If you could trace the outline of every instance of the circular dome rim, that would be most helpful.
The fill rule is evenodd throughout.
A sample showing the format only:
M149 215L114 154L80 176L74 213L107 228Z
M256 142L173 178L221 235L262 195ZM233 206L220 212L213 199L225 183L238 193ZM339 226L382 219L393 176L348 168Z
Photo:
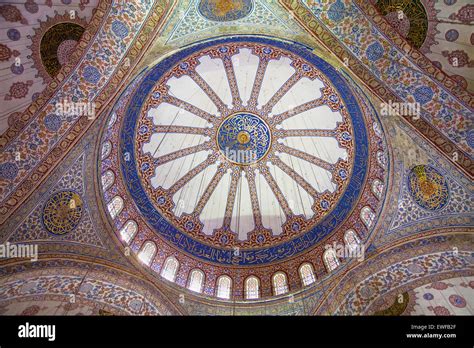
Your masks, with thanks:
M354 202L359 201L367 176L367 170L369 143L367 137L367 127L362 111L352 90L339 72L330 64L310 51L304 46L298 43L267 36L257 36L239 35L235 36L215 38L189 45L175 52L156 63L142 78L132 95L129 106L142 106L151 92L153 87L163 74L182 60L202 49L233 42L246 42L270 45L297 55L311 63L325 75L342 99L349 114L349 120L352 126L355 152L349 182L333 209L321 220L309 230L285 241L267 246L248 249L242 248L242 252L251 253L257 253L275 251L283 246L295 248L290 243L295 244L311 234L314 238L310 245L296 252L291 256L300 255L311 249L327 237L343 223L355 207L355 203L344 207L344 218L328 227L323 225L328 223L337 210L352 197ZM141 195L147 199L149 205L147 209L160 216L161 221L165 221L172 231L167 234L156 223L152 222L143 207L135 204L148 225L162 238L173 247L190 255L202 261L220 265L235 266L261 266L286 260L286 256L279 256L269 261L262 261L258 263L234 262L232 256L233 250L232 246L219 248L205 243L190 236L166 220L156 209L144 190L136 167L135 152L135 138L137 121L139 114L135 113L133 107L129 107L126 111L121 129L119 157L123 159L125 152L131 156L129 161L120 160L120 171L123 178L130 179L130 173L140 184L140 192L135 191L130 185L131 180L126 180L126 185L128 192L134 201ZM225 261L206 258L194 251L184 250L178 243L171 240L176 232L190 243L196 243L204 250L214 250L214 255L219 254L226 259ZM354 189L354 175L357 171L360 184L350 195L349 189ZM148 82L156 73L158 76L153 84ZM323 233L317 233L324 228Z

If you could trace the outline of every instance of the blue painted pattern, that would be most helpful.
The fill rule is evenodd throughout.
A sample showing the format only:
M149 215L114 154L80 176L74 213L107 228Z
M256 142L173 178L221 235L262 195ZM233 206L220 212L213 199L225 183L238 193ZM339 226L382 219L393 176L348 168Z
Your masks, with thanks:
M365 184L368 166L368 136L362 113L356 99L347 83L331 65L315 55L307 48L298 44L260 37L246 37L225 38L204 42L187 47L157 64L149 70L132 97L125 115L121 136L121 144L120 151L123 157L128 156L129 161L121 161L121 169L124 181L141 214L152 228L163 238L175 247L203 260L220 264L248 266L279 261L303 252L322 240L339 226L351 213ZM352 122L355 147L354 165L347 188L335 207L314 227L290 240L278 245L242 250L236 257L232 249L215 247L198 241L167 221L156 208L144 189L136 166L135 149L135 134L140 113L136 112L150 95L155 85L162 76L188 56L198 51L214 46L230 45L245 42L257 45L265 45L277 47L291 52L301 57L325 74L344 101Z
M270 148L271 138L269 127L262 119L255 115L247 113L237 113L224 120L219 129L217 141L219 148L223 153L231 162L246 165L257 162L263 158Z

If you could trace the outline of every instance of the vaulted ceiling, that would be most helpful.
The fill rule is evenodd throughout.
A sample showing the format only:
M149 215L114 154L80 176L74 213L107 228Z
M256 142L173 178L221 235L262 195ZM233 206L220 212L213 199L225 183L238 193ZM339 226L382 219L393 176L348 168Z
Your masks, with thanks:
M474 149L472 78L472 6L466 1L346 1L244 0L124 1L32 1L0 4L0 61L3 80L0 109L0 242L39 245L39 261L32 263L17 258L0 260L0 312L12 314L265 314L460 313L474 306L468 299L472 286L473 153ZM421 107L419 115L383 113L387 103L416 103ZM363 253L359 259L335 252L363 245ZM80 301L71 306L67 291L58 292L58 286L69 288ZM426 303L431 297L439 299L437 308ZM453 289L445 297L440 282ZM82 110L65 111L70 105L82 105ZM403 306L395 305L401 294Z

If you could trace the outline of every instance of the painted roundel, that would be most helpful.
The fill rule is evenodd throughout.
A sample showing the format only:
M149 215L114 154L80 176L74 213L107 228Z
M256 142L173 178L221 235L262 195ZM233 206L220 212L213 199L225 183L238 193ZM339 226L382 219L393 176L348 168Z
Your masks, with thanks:
M344 240L344 233L349 230L357 235L353 241L369 239L382 204L388 166L384 137L372 106L348 77L344 77L330 65L300 44L253 36L237 36L199 43L188 47L166 58L146 71L132 83L113 113L114 123L104 132L103 143L112 144L111 156L101 162L101 173L115 173L115 181L107 187L104 196L107 203L120 196L125 207L113 215L118 234L131 219L139 226L133 236L124 238L136 252L141 250L145 241L153 241L160 251L156 258L181 252L189 267L194 264L214 274L221 274L220 267L241 269L239 272L264 272L247 267L280 264L283 270L291 264L313 258L315 272L322 266L323 244Z
M447 182L440 172L431 166L423 165L417 165L411 169L408 178L408 187L413 198L418 205L428 210L438 210L443 208L447 203L449 199L449 190Z
M253 0L200 0L198 4L198 12L205 18L209 20L220 22L225 22L237 20L245 17L249 15L252 11L254 7Z
M230 116L225 120L220 125L216 135L216 139L218 147L227 160L236 164L249 165L257 162L263 158L269 150L271 143L271 136L269 126L262 119L255 115L241 112Z
M35 33L31 39L33 44L29 47L33 53L31 57L39 74L45 81L49 81L57 75L61 69L68 61L71 55L74 51L84 32L87 22L83 19L76 17L72 20L69 13L62 15L57 14L52 18L48 17L47 21L41 22L39 27L35 29Z
M81 219L83 211L83 202L80 195L73 191L59 191L50 196L43 208L42 219L44 227L51 233L55 235L64 235L70 232L76 228Z

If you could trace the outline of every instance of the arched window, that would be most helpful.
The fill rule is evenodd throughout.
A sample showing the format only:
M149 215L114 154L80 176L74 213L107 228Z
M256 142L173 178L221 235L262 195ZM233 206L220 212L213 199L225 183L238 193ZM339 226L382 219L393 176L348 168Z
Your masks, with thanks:
M383 191L384 187L383 183L379 180L377 179L375 179L372 184L372 191L377 198L380 199L382 196Z
M259 297L259 280L258 278L254 276L249 276L245 281L245 298L248 299L258 299Z
M113 112L109 120L108 125L109 128L113 126L115 123L117 119L117 114L114 112Z
M282 272L278 272L273 275L272 279L273 285L273 291L276 296L284 294L288 292L288 287L286 274Z
M379 164L382 168L386 168L387 164L387 158L384 152L380 151L378 152L377 153L377 160Z
M108 210L112 219L116 219L114 218L122 211L124 204L122 197L118 196L115 196L108 204Z
M201 293L202 291L203 286L204 282L204 273L200 270L196 269L191 271L189 283L188 285L188 289L192 291Z
M170 281L174 282L179 267L179 263L177 259L175 257L171 256L166 259L163 267L161 272L161 276Z
M355 232L354 230L349 230L345 232L344 236L344 240L346 244L350 249L351 250L355 250L360 244L361 243L359 238Z
M230 299L232 282L231 278L225 275L218 277L217 284L217 297L219 298L226 299Z
M374 223L376 217L374 212L373 211L370 207L367 206L362 208L361 213L360 215L362 220L366 226L368 228L372 227L372 226Z
M309 263L305 263L300 266L299 271L302 282L305 286L307 286L315 282L315 277L312 265Z
M109 156L111 152L112 147L112 143L111 145L110 141L105 141L102 145L101 155L101 159L103 160Z
M128 244L129 244L135 235L138 229L137 223L132 220L128 220L120 231L120 235L122 239L123 240Z
M376 135L380 138L382 137L382 133L378 123L376 122L374 122L373 125L373 129Z
M339 265L339 261L337 257L336 252L331 248L330 248L326 250L323 255L323 259L327 269L329 272L335 270Z
M102 176L101 178L103 190L104 192L113 184L115 177L114 172L110 170L107 170Z
M151 241L147 241L143 246L141 250L138 254L138 257L140 261L149 266L151 263L156 253L157 248L156 247L155 243Z

